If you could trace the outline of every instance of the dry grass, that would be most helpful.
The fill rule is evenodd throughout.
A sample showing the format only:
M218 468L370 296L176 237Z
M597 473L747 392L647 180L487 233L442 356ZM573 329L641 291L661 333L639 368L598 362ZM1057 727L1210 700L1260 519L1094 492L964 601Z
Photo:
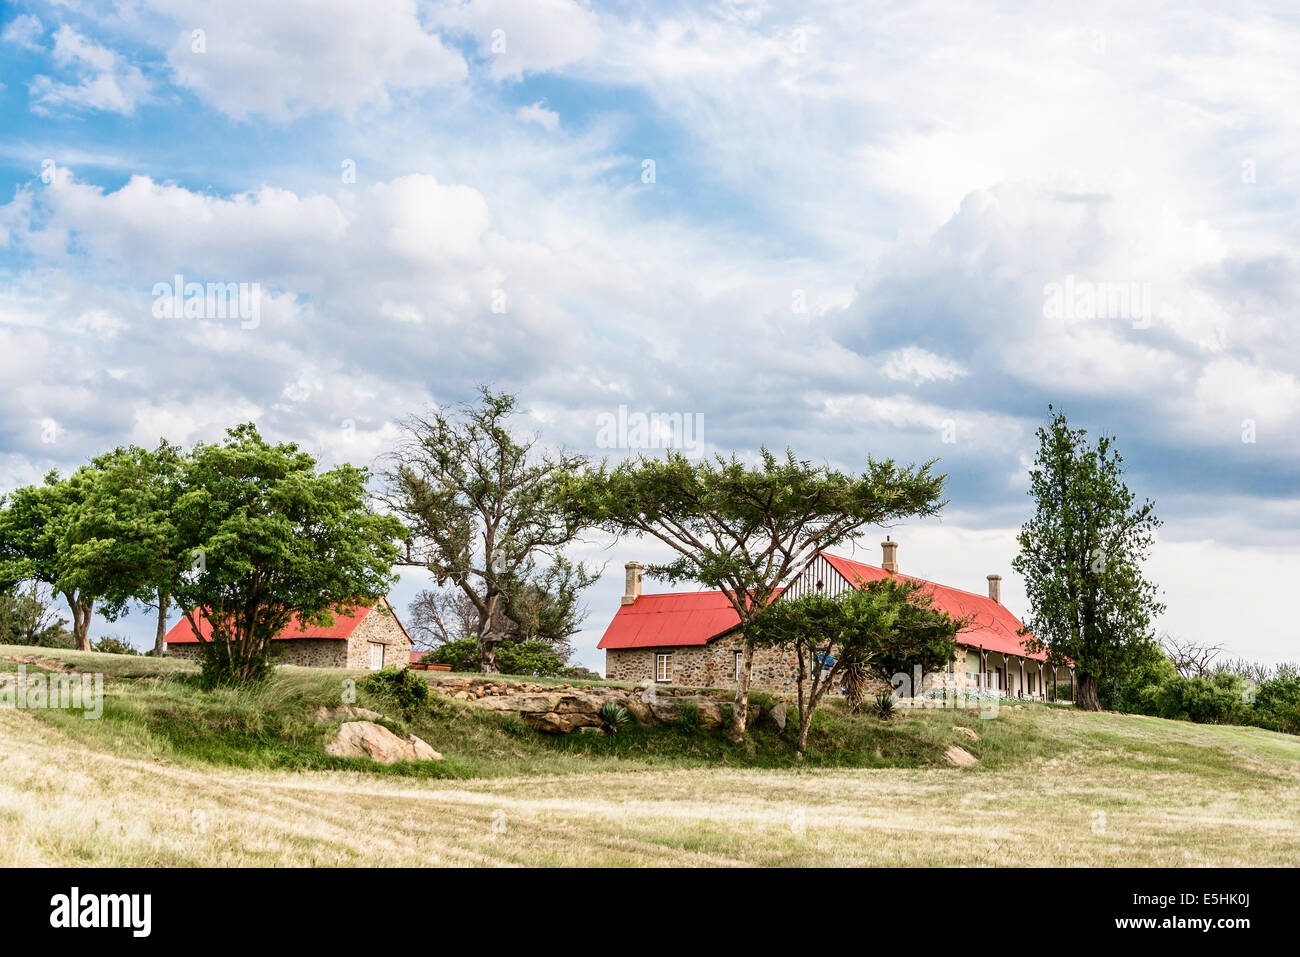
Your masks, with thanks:
M1036 758L1002 769L744 770L707 769L607 771L455 782L422 781L342 771L250 771L227 767L201 768L90 749L28 713L0 710L0 865L604 865L1293 865L1300 857L1300 741L1252 729L1205 727L1148 719L1033 709L1014 718L1079 742L1066 757Z

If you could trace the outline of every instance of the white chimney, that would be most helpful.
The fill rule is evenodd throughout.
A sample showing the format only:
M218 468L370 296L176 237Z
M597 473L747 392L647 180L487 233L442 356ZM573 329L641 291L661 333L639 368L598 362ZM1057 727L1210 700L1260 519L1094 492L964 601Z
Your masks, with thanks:
M999 603L1001 602L1001 586L1002 576L998 574L987 574L988 586L988 594L991 599Z
M642 594L642 573L643 565L637 562L628 562L625 566L626 575L625 582L625 593L621 600L621 605L629 605L634 604L637 598Z
M887 535L887 539L881 543L883 554L882 568L887 571L893 573L898 573L898 568L897 555L898 543L893 543Z

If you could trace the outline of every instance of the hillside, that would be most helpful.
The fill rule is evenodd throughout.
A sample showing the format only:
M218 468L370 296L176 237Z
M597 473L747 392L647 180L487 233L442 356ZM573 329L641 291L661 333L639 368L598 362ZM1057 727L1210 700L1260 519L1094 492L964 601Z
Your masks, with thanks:
M413 730L447 756L442 763L385 767L324 754L331 725L310 720L311 709L338 703L339 673L285 668L260 692L203 694L189 684L190 665L171 661L0 646L0 671L16 669L15 655L44 655L44 664L101 671L108 675L104 713L100 721L58 711L0 711L0 863L335 865L465 863L608 864L1291 864L1300 857L1300 740L1268 732L1031 706L1002 710L994 721L954 710L903 714L891 721L830 712L819 724L807 762L796 761L782 732L761 726L744 746L702 730L628 728L616 735L544 736L513 719L445 699L406 723L383 701L360 698L396 728ZM942 752L956 743L980 758L976 767L950 768ZM953 726L972 728L976 741Z

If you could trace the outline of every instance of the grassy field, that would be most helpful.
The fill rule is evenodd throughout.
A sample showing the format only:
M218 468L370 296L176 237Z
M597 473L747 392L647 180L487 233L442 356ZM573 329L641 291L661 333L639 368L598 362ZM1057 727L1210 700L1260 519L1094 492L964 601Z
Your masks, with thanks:
M362 695L357 703L380 710L394 729L414 731L447 756L443 763L387 768L326 756L322 749L335 724L310 722L310 709L339 703L339 673L287 668L259 692L200 693L191 682L192 666L172 661L0 646L0 670L15 670L14 655L42 655L47 666L68 665L109 675L103 719L94 722L69 712L0 710L0 864L201 865L501 864L811 865L1293 865L1300 860L1300 739L1262 731L1032 706L1003 710L991 721L963 711L906 712L890 721L829 711L818 724L807 761L794 759L786 733L760 725L742 746L718 733L630 729L613 736L544 737L512 720L445 699L407 723L385 702ZM948 767L941 754L950 745L962 745L981 760L975 768ZM953 727L971 727L980 737L974 742Z

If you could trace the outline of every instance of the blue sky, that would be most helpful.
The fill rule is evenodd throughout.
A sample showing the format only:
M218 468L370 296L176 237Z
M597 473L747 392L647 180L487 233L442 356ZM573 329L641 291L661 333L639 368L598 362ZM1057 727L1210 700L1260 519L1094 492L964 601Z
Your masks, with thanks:
M1170 608L1159 627L1268 662L1300 657L1284 599L1300 572L1300 294L1299 25L1287 4L1090 5L1086 16L1024 4L854 3L593 4L564 0L472 0L464 3L145 0L117 7L73 2L0 4L0 490L123 443L211 439L246 418L331 460L370 464L395 442L399 419L429 403L463 400L481 380L517 391L547 442L597 454L597 418L618 409L702 414L708 447L750 455L762 444L856 469L868 455L940 460L951 476L944 518L893 529L903 569L975 591L998 570L1008 606L1023 613L1023 588L1009 569L1016 530L1028 513L1025 472L1049 401L1077 423L1117 435L1134 488L1166 519L1150 568ZM260 325L154 317L151 289L174 276L262 286ZM617 604L623 561L654 559L654 545L635 541L585 543L581 556L609 564L576 647L584 664L602 664L594 643ZM1123 308L1051 314L1047 290L1065 285L1094 292L1135 291ZM97 630L145 636L149 623L138 615ZM875 562L883 530L872 530L857 554ZM408 576L393 597L400 611L421 583Z

